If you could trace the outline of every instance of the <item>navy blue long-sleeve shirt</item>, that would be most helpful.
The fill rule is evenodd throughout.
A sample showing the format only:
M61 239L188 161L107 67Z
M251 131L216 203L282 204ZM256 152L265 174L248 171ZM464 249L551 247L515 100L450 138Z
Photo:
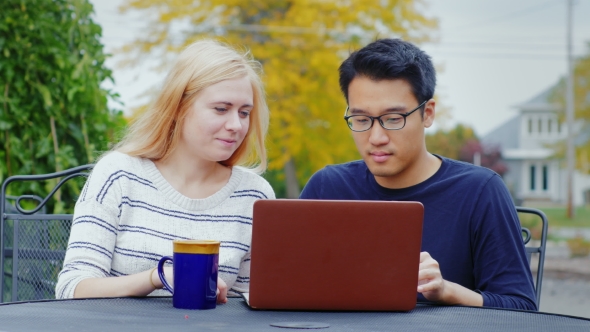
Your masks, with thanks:
M488 169L442 157L441 168L426 181L410 187L401 189L390 189L380 186L362 160L338 165L327 166L313 175L299 197L305 199L372 200L418 201L424 205L424 216L422 250L428 252L439 264L443 278L480 293L483 298L483 306L532 310L537 310L533 282L521 235L521 228L515 208L507 189L502 180L496 173ZM426 301L422 295L418 294L418 301Z

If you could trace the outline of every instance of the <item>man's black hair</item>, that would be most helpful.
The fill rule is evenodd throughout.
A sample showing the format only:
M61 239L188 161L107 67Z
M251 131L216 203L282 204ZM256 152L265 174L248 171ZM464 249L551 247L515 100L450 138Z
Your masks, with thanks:
M420 103L433 97L436 83L436 73L430 57L416 46L400 39L379 39L352 53L339 67L339 77L340 88L348 102L348 86L356 76L363 76L376 81L383 80L404 79L409 83L416 99Z

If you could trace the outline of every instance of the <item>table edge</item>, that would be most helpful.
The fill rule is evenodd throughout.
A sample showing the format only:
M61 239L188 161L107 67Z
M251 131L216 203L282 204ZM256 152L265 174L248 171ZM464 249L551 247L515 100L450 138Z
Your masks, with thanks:
M434 307L460 307L484 310L493 310L532 313L532 314L554 316L564 317L582 320L590 322L590 318L570 315L528 310L506 308L492 307L467 306L461 305L447 305L425 302L418 302L416 308L419 306ZM27 304L31 303L60 302L78 301L97 300L128 299L153 299L172 298L171 294L170 296L141 296L119 297L99 297L79 298L57 299L48 299L24 301L6 302L0 303L0 307L12 305ZM245 300L241 297L230 297L228 301L240 301L245 303ZM260 310L252 309L246 305L246 309L254 311L262 311ZM308 312L321 312L321 310L308 310ZM263 310L266 311L291 311L289 310ZM328 312L339 312L337 311L325 311ZM352 312L363 312L361 311L349 311Z

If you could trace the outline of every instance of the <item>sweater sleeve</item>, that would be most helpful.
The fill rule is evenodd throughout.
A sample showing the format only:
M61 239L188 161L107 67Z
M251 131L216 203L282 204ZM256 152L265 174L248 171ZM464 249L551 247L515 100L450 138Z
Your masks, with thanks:
M533 281L524 246L521 233L521 228L516 210L508 192L500 177L495 174L488 182L478 200L474 209L472 246L474 263L474 274L476 290L483 296L484 306L530 310L537 310Z
M59 274L56 289L56 299L73 298L76 286L82 280L88 278L98 278L111 276L111 263L118 232L119 206L121 199L121 188L112 182L123 171L117 171L109 161L113 158L106 156L97 163L83 189L75 207L68 245L62 270Z
M249 292L250 274L251 250L251 246L247 252L242 258L240 262L238 274L233 284L228 284L228 296L239 296L240 293L245 293ZM265 180L264 181L260 181L255 190L260 191L265 199L277 199L274 191L270 184Z
M251 254L249 250L248 253L241 259L238 275L235 282L231 288L228 293L231 296L235 296L241 293L247 292L249 291L250 273L250 268Z

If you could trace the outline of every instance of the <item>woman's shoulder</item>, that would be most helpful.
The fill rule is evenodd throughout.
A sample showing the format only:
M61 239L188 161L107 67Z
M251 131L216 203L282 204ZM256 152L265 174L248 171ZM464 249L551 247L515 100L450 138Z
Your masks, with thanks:
M145 161L139 157L133 157L127 154L116 151L111 151L104 154L99 158L91 172L91 177L95 180L103 181L106 179L114 177L124 174L139 176L143 173L142 163Z
M251 170L250 169L238 166L233 166L234 171L240 172L242 175L242 180L239 186L236 191L240 191L249 190L258 191L264 194L265 198L275 198L275 194L273 189L267 180L260 175Z
M101 156L98 160L93 169L93 173L106 174L112 174L118 172L136 172L141 168L142 162L142 158L138 157L134 157L117 151L109 151Z
M142 158L129 156L129 155L116 151L111 151L102 155L98 160L90 173L80 197L80 202L85 201L92 197L104 196L108 192L112 192L113 185L124 178L138 178L143 173L142 168Z

